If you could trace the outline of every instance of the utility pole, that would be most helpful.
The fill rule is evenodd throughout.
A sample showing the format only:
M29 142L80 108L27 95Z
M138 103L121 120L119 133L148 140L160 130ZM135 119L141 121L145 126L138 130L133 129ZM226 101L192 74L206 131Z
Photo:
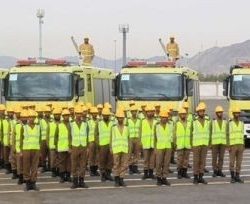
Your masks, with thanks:
M116 42L118 41L114 40L114 69L116 74L116 65L117 67L116 62L117 64L116 59L117 61L116 56Z
M43 19L45 14L45 11L43 9L39 9L38 8L37 13L36 15L39 20L39 58L41 61L43 57L42 52L42 24L44 23Z
M123 37L123 66L127 65L126 64L126 57L127 59L126 52L126 38L127 34L129 31L129 25L127 24L123 24L119 25L119 32L122 33Z

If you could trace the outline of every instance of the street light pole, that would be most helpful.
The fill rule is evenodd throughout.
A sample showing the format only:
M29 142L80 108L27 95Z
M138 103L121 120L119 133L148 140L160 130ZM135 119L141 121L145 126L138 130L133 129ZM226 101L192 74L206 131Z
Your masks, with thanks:
M117 64L116 59L116 40L114 40L114 69L116 74L116 62Z
M37 13L36 15L39 20L39 59L41 60L43 56L42 53L42 24L44 23L43 18L45 14L45 11L43 9L39 9L38 8Z
M123 38L123 66L127 65L126 64L126 36L129 31L129 25L127 24L122 24L120 25L119 26L119 30L121 34L122 32Z

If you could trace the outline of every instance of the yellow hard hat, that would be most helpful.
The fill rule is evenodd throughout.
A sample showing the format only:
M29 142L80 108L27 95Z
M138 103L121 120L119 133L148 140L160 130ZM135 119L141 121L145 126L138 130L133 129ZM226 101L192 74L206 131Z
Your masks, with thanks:
M57 107L56 109L55 107L52 113L55 115L60 114L62 113L62 109Z
M224 112L223 107L221 106L217 106L215 109L216 114L218 112Z
M168 107L169 111L172 111L174 108L173 104L169 104Z
M81 106L77 106L76 108L75 106L74 112L77 114L81 114L83 112L83 108Z
M82 106L82 112L87 112L89 109L88 110L87 106Z
M6 111L9 112L14 112L14 109L13 108L9 106L9 108L8 106Z
M134 105L130 107L130 111L138 111L138 107L135 105Z
M33 110L29 110L29 114L28 112L29 117L37 117L38 113L37 115L37 112Z
M87 104L86 102L86 106L89 110L92 106L92 103L88 102Z
M183 108L189 108L189 102L187 101L186 100L183 104Z
M109 108L104 108L102 111L102 115L111 115L111 113Z
M84 106L85 105L84 102L80 101L82 102L78 102L77 105L80 106Z
M205 110L206 108L205 104L201 103L197 106L196 111Z
M108 108L111 109L112 107L110 103L106 102L104 105L104 108Z
M186 109L182 108L181 107L178 111L178 114L187 114L187 113Z
M21 113L22 111L23 110L19 107L15 108L14 112L17 113Z
M205 102L201 102L198 104L206 108L204 109L208 108L207 107Z
M42 106L38 105L36 105L35 110L37 112L43 112L43 110Z
M153 106L157 107L161 107L161 105L157 103Z
M161 117L168 118L169 116L168 112L166 110L162 110L162 112L161 110L159 116Z
M233 107L231 111L233 113L240 113L241 111L239 107Z
M68 109L64 109L62 112L63 117L65 115L70 115L70 113Z
M155 107L151 105L147 105L145 109L146 113L148 111L155 111Z
M67 108L70 109L74 109L74 105L73 104L69 104Z
M115 115L117 118L124 118L125 116L124 111L122 110L118 110Z
M21 117L25 118L23 117L29 117L29 111L27 110L22 110L20 116Z
M90 109L90 113L95 114L93 113L98 113L98 109L95 107L91 107Z
M97 109L103 109L103 105L102 104L98 104L97 107Z
M0 111L5 111L6 108L4 104L0 104Z
M140 105L142 106L140 107L144 107L148 106L144 103Z
M132 99L129 103L129 105L135 105L135 101L133 100Z
M50 106L45 106L44 108L44 112L51 112L51 110Z

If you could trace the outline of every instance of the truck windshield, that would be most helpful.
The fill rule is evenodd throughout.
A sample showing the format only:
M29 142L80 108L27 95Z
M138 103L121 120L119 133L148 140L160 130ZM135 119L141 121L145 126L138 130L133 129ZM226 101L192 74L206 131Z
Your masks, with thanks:
M152 73L141 74L134 73L136 74L122 74L120 78L119 91L118 98L121 100L181 100L183 97L183 76L179 74L172 74Z
M13 73L9 75L9 81L7 89L7 100L29 101L40 100L44 101L51 100L69 100L73 97L72 90L72 83L73 79L72 74L66 73Z
M250 75L234 75L232 79L231 88L231 98L233 99L240 100L244 99L246 100L250 100Z

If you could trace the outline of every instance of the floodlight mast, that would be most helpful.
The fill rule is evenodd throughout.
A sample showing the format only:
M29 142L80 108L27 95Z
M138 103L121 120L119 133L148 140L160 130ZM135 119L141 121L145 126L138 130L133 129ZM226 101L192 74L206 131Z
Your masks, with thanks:
M127 65L126 64L126 57L127 59L126 52L126 36L129 31L129 25L127 24L122 24L120 25L119 26L119 32L122 33L123 37L123 66Z
M45 11L42 9L38 9L36 15L39 20L39 58L41 61L43 57L42 52L42 24L44 23L43 19L45 15Z

